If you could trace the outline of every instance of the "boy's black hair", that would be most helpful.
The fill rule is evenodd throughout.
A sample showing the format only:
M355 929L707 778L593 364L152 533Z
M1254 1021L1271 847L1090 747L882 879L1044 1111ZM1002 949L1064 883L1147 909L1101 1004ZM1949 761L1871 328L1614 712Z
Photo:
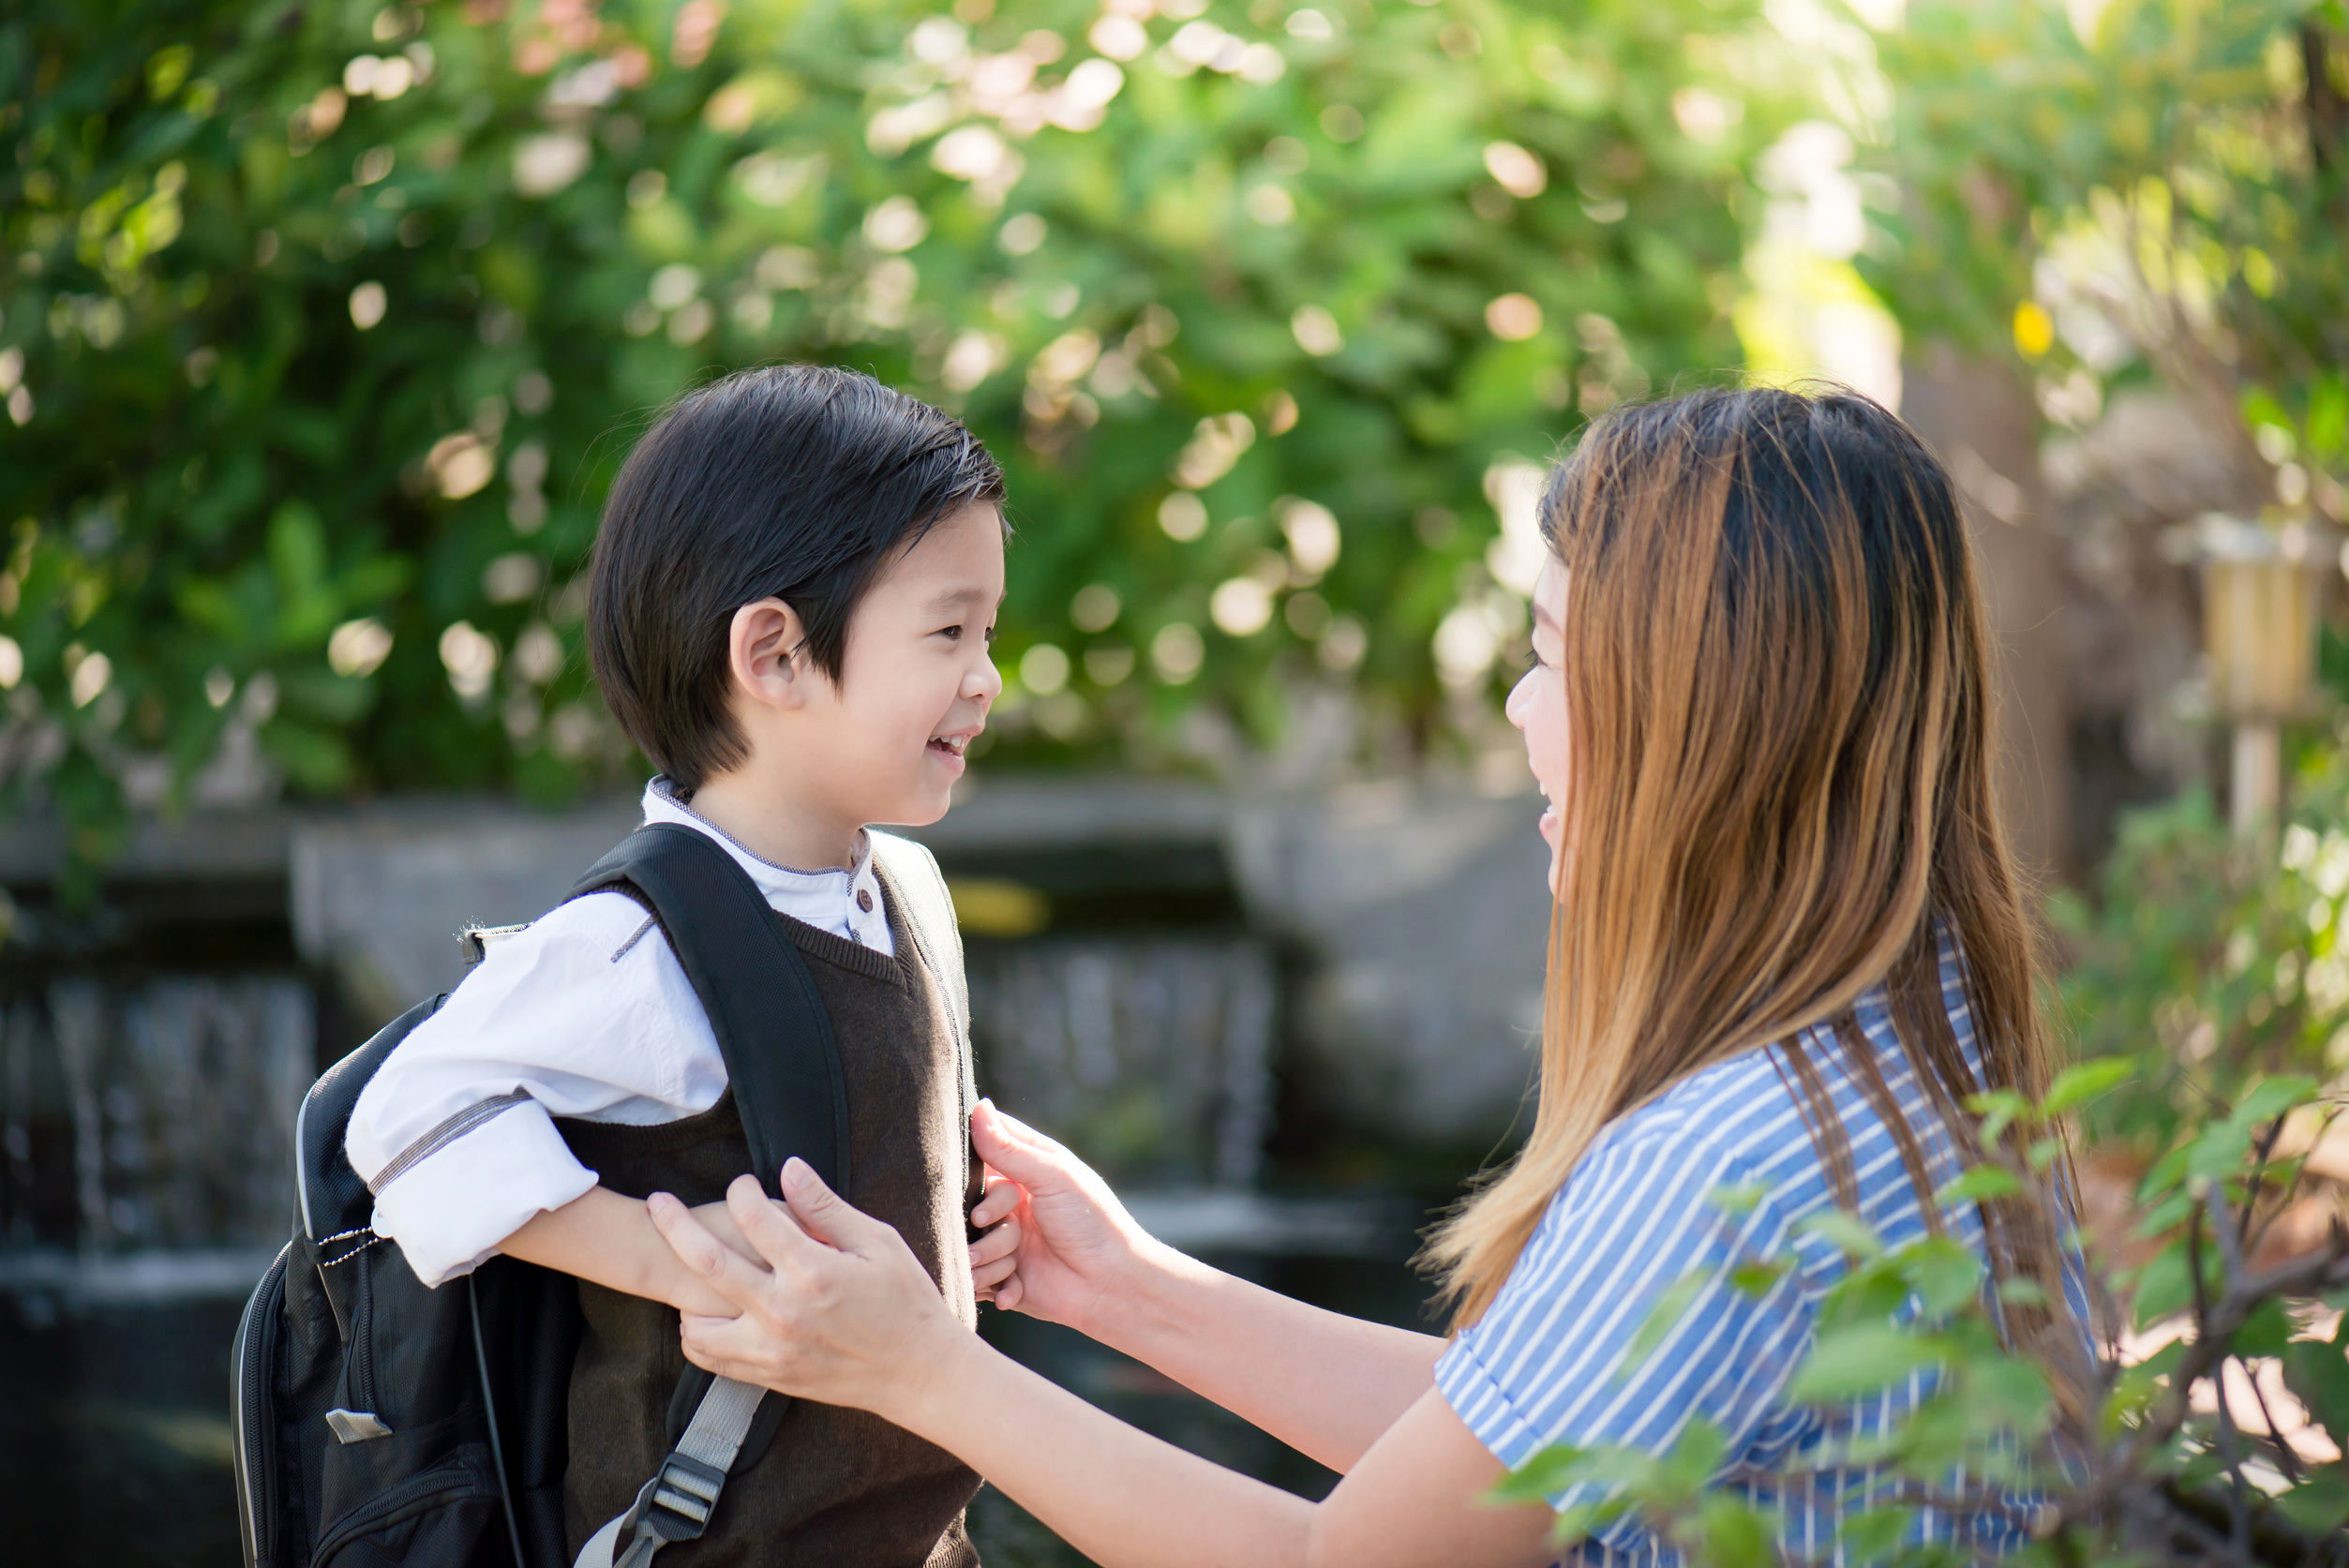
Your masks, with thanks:
M746 745L728 710L730 622L741 606L773 596L791 605L806 629L802 647L815 669L838 681L852 614L890 555L919 541L937 521L973 504L1001 504L1006 489L999 466L959 420L855 371L796 364L741 371L682 396L633 450L610 489L593 552L588 622L590 662L606 703L628 736L685 792L746 758Z

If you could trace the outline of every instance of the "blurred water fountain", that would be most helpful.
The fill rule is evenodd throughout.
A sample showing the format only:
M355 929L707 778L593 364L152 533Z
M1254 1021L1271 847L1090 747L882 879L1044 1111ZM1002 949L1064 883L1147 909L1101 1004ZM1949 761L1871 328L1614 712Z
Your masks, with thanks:
M1272 1059L1278 1022L1278 977L1269 946L1247 936L1041 937L1018 943L975 940L968 946L973 1036L984 1089L1008 1110L1061 1138L1116 1180L1179 1187L1245 1187L1258 1176L1272 1108Z
M92 1265L151 1250L193 1252L274 1248L289 1223L293 1115L315 1069L316 1020L311 990L294 977L157 977L113 985L80 977L21 992L0 1012L0 1142L7 1156L0 1181L0 1227L14 1273L36 1267L53 1274L59 1252Z

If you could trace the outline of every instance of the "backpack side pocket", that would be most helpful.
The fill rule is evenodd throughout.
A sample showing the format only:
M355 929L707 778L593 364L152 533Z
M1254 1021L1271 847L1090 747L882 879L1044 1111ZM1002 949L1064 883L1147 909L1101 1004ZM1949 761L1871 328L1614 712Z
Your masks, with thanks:
M342 1445L328 1456L327 1481L330 1516L337 1495L363 1499L344 1516L335 1518L321 1541L310 1568L418 1568L422 1565L502 1564L510 1555L504 1539L498 1481L486 1441L476 1439L456 1443L434 1463L385 1486L381 1479L400 1471L411 1455L391 1451L407 1435L422 1447L446 1439L450 1433L425 1427L414 1433Z

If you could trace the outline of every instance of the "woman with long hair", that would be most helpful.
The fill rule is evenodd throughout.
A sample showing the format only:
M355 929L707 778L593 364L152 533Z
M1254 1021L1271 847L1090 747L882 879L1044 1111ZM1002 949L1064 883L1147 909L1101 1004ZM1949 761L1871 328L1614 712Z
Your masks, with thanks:
M1534 1564L1556 1560L1552 1512L1599 1500L1586 1485L1529 1506L1485 1502L1492 1484L1549 1444L1619 1445L1661 1456L1698 1421L1722 1439L1713 1482L1768 1509L1788 1555L1831 1553L1840 1521L1893 1496L1848 1450L1917 1408L1930 1373L1834 1406L1799 1404L1788 1391L1847 1258L1812 1221L1843 1210L1893 1246L1936 1232L1962 1242L2002 1287L2009 1338L2074 1365L2085 1336L2057 1221L2013 1198L1940 1208L1932 1194L1983 1153L1963 1102L1984 1089L2042 1094L2049 1075L2030 917L1994 810L1984 619L1956 498L1944 470L1897 418L1855 394L1713 390L1618 411L1595 423L1546 486L1540 523L1550 552L1534 594L1532 663L1506 705L1549 805L1540 819L1553 896L1538 1115L1523 1150L1442 1227L1429 1248L1456 1317L1442 1340L1327 1314L1224 1276L1153 1242L1073 1155L987 1107L974 1120L979 1149L999 1178L979 1209L973 1269L997 1304L1068 1324L1142 1360L1344 1474L1319 1504L1249 1480L1146 1437L1011 1363L960 1329L911 1253L793 1162L782 1207L739 1183L733 1207L771 1274L724 1249L676 1203L657 1204L670 1245L744 1310L739 1318L685 1320L685 1351L697 1364L794 1395L872 1410L959 1456L1090 1558L1105 1564ZM2027 1539L2027 1508L1922 1514L1916 1530L1967 1553L1997 1554ZM1626 1514L1567 1548L1583 1562L1676 1561L1652 1525ZM1668 1288L1682 1309L1652 1351L1634 1342Z

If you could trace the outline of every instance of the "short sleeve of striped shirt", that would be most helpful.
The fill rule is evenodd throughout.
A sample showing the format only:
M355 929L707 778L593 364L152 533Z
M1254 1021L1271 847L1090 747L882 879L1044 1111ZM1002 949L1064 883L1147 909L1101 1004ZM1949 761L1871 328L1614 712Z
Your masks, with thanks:
M1792 1254L1790 1220L1765 1189L1756 1206L1731 1215L1710 1199L1723 1188L1746 1187L1752 1174L1735 1155L1707 1147L1686 1125L1635 1129L1633 1136L1593 1148L1555 1200L1500 1293L1480 1320L1460 1332L1437 1363L1436 1381L1454 1411L1495 1456L1513 1471L1550 1445L1623 1445L1658 1456L1669 1450L1692 1419L1701 1416L1724 1431L1731 1456L1743 1452L1767 1421L1810 1336L1810 1313L1799 1269L1788 1271L1758 1297L1730 1281L1740 1262ZM1666 1292L1683 1281L1692 1294L1675 1324L1642 1358L1630 1356L1634 1341ZM1563 1491L1549 1500L1560 1510L1600 1500L1600 1487ZM1627 1517L1597 1540L1640 1530Z

